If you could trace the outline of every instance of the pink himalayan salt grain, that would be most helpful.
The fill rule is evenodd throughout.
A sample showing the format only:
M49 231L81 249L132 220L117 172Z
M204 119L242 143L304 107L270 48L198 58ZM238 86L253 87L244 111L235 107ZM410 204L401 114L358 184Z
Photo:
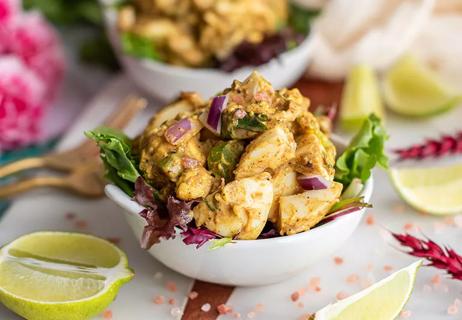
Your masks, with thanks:
M447 309L447 314L450 315L455 315L459 313L459 307L457 305L453 304L451 304Z
M321 286L320 285L320 278L318 277L312 277L309 281L309 288L313 290L317 287Z
M302 302L298 302L297 307L302 308L304 308L304 303Z
M228 314L233 312L232 308L224 304L219 304L221 305L217 306L217 310L220 315L223 315Z
M348 297L349 296L346 292L342 291L338 292L336 295L336 299L338 300L342 300Z
M458 215L454 217L454 225L459 228L462 228L462 215Z
M454 218L452 217L445 217L443 221L446 225L450 226L454 226L455 224Z
M154 275L154 279L157 280L159 280L163 278L163 273L161 272L156 272Z
M113 314L111 310L105 310L102 315L103 317L103 319L107 320L111 320L113 316Z
M396 213L402 213L406 211L406 206L402 204L399 204L399 203L395 205L392 210Z
M241 318L241 314L238 312L233 312L232 317L236 319L240 319Z
M404 224L403 228L405 228L403 229L407 231L411 231L416 227L411 223L406 223L407 224Z
M314 291L319 293L320 291L321 293L321 287L318 286L314 288Z
M160 295L158 295L154 297L153 302L158 305L163 304L165 300L164 296Z
M171 292L175 292L177 291L177 287L176 283L172 281L168 281L165 286L167 290Z
M65 218L68 220L74 220L76 218L76 214L72 212L68 212L65 214Z
M300 298L300 293L297 291L296 291L292 293L291 295L291 299L294 303L295 302Z
M254 311L250 311L252 312L247 313L247 318L252 319L254 319L256 317L256 313Z
M88 222L84 220L77 220L75 223L75 227L79 229L84 229L88 227Z
M386 272L390 272L394 269L393 266L389 265L384 265L383 270Z
M344 263L344 259L341 257L336 256L335 258L334 256L334 263L337 265L342 265Z
M176 304L176 300L173 298L169 298L168 300L168 304L171 305L175 305Z
M370 226L375 224L375 219L373 215L372 214L368 214L365 220L367 225L369 225Z
M441 275L437 274L435 274L431 279L431 283L435 286L437 286L441 284Z
M262 312L264 309L264 305L260 303L256 304L256 305L254 309L255 312Z
M412 314L413 313L409 310L403 310L402 312L401 310L400 317L403 318L410 318Z
M356 274L352 274L350 275L346 278L346 282L350 284L357 283L359 280L359 276Z
M191 291L188 295L189 299L193 300L197 298L199 294L197 294L199 293L195 291Z
M371 263L369 263L366 268L368 272L369 272L373 271L374 267L375 266Z
M211 306L210 303L206 303L201 306L201 310L204 312L209 312L211 310Z

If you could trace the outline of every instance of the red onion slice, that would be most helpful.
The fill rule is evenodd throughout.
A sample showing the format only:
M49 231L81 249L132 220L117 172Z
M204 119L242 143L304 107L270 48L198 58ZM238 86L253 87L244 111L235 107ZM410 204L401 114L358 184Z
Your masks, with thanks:
M192 127L191 123L189 119L186 118L179 121L173 125L168 128L165 133L165 137L168 142L174 145L176 145L178 142Z
M220 95L222 96L217 96L213 98L210 109L206 117L205 122L203 118L202 120L205 126L215 134L220 135L221 131L221 116L223 111L226 107L228 102L228 95Z
M315 190L326 189L330 187L331 186L331 182L319 175L313 175L311 176L299 176L298 175L297 180L300 186L305 190Z

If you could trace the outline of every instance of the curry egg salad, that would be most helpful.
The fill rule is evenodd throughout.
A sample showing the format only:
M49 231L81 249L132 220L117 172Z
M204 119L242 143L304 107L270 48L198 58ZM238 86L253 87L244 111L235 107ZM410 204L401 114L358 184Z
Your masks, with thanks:
M268 221L272 222L280 235L290 235L308 230L319 222L339 198L342 191L342 184L334 182L336 149L329 139L330 123L325 117L316 117L308 111L309 101L296 89L275 90L260 74L253 72L244 82L234 81L233 85L208 101L204 101L194 93L185 93L176 101L154 116L136 142L140 171L146 181L159 191L161 198L171 194L184 201L199 201L191 212L197 227L204 227L220 236L246 240L257 239ZM317 183L328 187L317 191Z
M226 71L231 71L245 65L257 65L265 63L279 54L296 46L307 36L310 21L318 12L305 12L302 8L293 9L286 0L140 0L127 1L117 9L117 28L120 34L122 47L127 54L164 62L175 65L195 68L202 67L220 68Z
M337 157L335 147L329 137L331 129L331 113L315 115L309 111L309 100L296 89L274 89L259 73L255 72L243 81L234 81L231 86L208 100L203 100L198 94L186 92L153 116L141 134L133 139L114 129L101 127L85 133L98 144L107 179L144 208L138 214L146 221L140 245L146 249L161 241L181 236L184 243L198 248L212 240L209 249L219 248L234 240L254 240L300 233L370 206L363 198L362 191L376 164L387 167L388 160L384 152L384 146L387 136L379 118L372 114L365 120L361 128L341 154Z

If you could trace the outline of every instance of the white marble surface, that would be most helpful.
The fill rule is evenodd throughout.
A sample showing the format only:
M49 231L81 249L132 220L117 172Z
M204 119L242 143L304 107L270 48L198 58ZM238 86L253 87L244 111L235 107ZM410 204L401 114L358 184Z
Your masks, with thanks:
M243 319L261 302L264 306L263 311L258 312L255 319L274 320L295 320L304 313L312 312L333 301L339 292L350 294L359 291L365 282L379 280L388 274L384 267L391 267L395 270L415 260L398 251L393 244L385 241L386 229L402 232L405 224L417 226L427 235L441 243L449 245L462 252L461 231L446 219L422 215L405 206L395 194L384 171L377 171L375 192L372 201L374 208L367 213L375 221L371 226L364 221L350 240L336 253L300 275L281 284L256 288L237 288L228 303L241 314ZM116 301L110 306L115 320L173 319L168 305L155 305L152 301L154 296L161 294L167 297L174 296L181 306L185 303L185 297L193 281L169 271L141 249L124 220L119 209L107 199L97 200L83 200L51 189L33 192L18 198L0 222L0 246L22 234L38 230L55 230L82 231L105 237L121 237L121 248L128 253L130 263L136 273L135 279L122 289ZM461 319L462 315L453 316L447 315L447 308L457 298L462 299L462 283L447 278L442 271L423 267L419 272L415 290L405 310L411 311L410 319L427 320ZM453 132L460 127L462 116L462 107L449 113L433 119L414 122L390 116L387 122L390 134L389 148L415 142L426 136L436 136L440 132ZM66 148L83 139L82 131L93 127L127 94L135 90L125 78L117 78L90 105L88 109L76 120L59 147ZM290 300L291 293L307 285L313 277L320 277L320 292L309 291L298 300L304 305L300 306ZM127 131L134 133L140 129L153 111L152 107L137 118ZM81 229L76 222L65 218L66 212L74 212L82 220L88 223L88 227ZM174 280L178 286L178 290L174 295L164 289L165 281ZM19 319L0 305L0 319L5 320ZM349 284L346 279L350 274L359 275L359 282ZM441 284L433 286L430 280L436 275L441 275ZM333 260L334 256L343 257L343 265L336 265ZM159 271L164 276L159 280L153 276ZM308 246L301 254L311 254Z

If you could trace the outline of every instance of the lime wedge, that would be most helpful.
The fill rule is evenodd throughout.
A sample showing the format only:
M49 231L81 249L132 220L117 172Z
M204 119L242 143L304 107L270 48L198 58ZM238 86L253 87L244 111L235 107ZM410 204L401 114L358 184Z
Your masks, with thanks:
M462 213L462 197L461 193L462 187L462 164L441 167L425 168L410 168L394 169L390 170L390 174L393 184L402 198L410 205L418 210L437 215L454 214Z
M325 307L316 313L314 319L319 320L388 320L395 319L399 314L409 298L413 288L417 271L421 264L421 260L394 273L388 277L360 292L336 303Z
M384 119L384 112L380 94L380 91L375 73L368 65L356 65L350 72L346 80L346 83L343 91L340 112L340 119L342 128L349 130L354 130L359 128L367 117L372 113L374 113L381 118Z
M73 233L51 232L40 232L24 236L3 247L0 251L0 300L5 306L24 318L32 320L83 320L100 313L113 301L121 285L132 279L133 273L128 266L126 255L114 245L105 240L88 235Z
M452 108L461 102L461 95L454 92L441 81L436 73L421 63L412 56L404 56L393 66L388 70L384 77L383 88L384 97L387 105L390 109L399 114L409 116L429 116L441 113Z

